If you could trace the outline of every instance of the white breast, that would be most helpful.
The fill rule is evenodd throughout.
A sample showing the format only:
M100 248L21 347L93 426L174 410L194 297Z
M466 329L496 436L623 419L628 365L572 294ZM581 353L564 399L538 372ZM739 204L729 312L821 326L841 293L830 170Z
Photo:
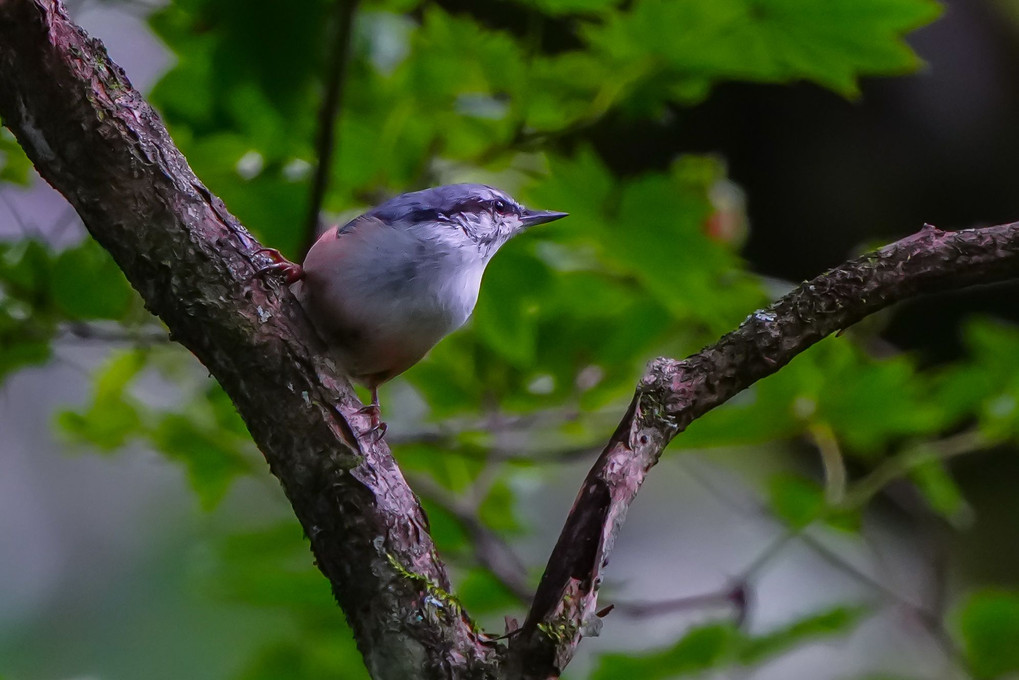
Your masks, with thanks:
M420 359L442 338L465 323L474 309L486 263L473 248L452 248L440 241L424 239L406 231L376 223L369 228L360 229L329 238L323 237L313 248L304 264L306 278L300 295L306 309L325 339L339 350L352 375L399 373Z

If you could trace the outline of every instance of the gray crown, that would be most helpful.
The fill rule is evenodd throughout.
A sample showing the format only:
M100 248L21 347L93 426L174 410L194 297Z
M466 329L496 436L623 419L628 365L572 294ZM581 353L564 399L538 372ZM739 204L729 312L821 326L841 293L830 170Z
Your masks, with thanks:
M383 203L366 214L390 223L407 220L418 221L432 220L454 214L491 210L498 205L503 209L519 214L523 209L512 197L497 189L486 185L465 183L439 186L419 191L402 194Z

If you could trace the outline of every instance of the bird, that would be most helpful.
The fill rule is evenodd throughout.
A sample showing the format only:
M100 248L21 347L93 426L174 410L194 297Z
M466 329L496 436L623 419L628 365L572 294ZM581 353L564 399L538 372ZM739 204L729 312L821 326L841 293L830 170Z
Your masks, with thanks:
M504 244L530 227L567 217L568 213L527 209L505 192L488 185L465 183L444 185L398 195L342 225L327 229L310 249L301 265L286 260L276 249L262 249L272 262L259 271L277 271L291 287L320 337L347 377L371 390L371 402L360 410L370 416L371 429L384 436L386 427L381 418L378 387L416 364L445 336L464 325L475 308L485 268Z

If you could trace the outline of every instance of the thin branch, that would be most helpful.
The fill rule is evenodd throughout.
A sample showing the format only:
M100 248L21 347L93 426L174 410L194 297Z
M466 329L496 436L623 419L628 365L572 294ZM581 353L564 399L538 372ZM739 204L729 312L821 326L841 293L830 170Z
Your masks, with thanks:
M431 431L422 431L403 435L397 433L387 436L392 446L403 446L413 444L422 444L432 446L442 450L442 455L454 455L473 460L493 462L522 462L530 464L568 464L596 457L600 451L600 447L592 445L535 451L523 451L520 447L505 445L487 445L463 442L457 438L456 434Z
M941 650L947 660L955 664L959 663L962 655L948 631L946 630L941 616L936 609L931 609L909 599L844 559L815 538L804 532L800 537L802 542L831 566L843 572L877 592L885 601L900 607L911 614L923 627L933 641Z
M714 591L690 596L650 602L614 602L612 611L634 618L639 618L666 615L686 611L698 611L710 608L726 606L733 608L737 625L746 619L749 597L746 581L734 580L731 586Z
M7 191L0 190L0 198L6 206L19 230L23 239L37 240L43 243L47 242L45 236L36 224L31 225L25 220L9 197Z
M773 549L778 542L784 543L795 534L800 542L828 564L864 586L875 591L880 598L911 613L922 625L931 638L942 650L946 658L953 663L959 663L959 651L944 627L940 610L944 608L936 602L933 607L925 607L884 584L881 580L867 573L828 547L811 533L808 528L800 531L786 529L784 535L776 538L761 554L773 556L778 552ZM697 480L698 484L709 491L716 500L731 510L745 516L766 517L778 522L759 499L749 501L754 507L747 507L737 504L715 484L714 480L690 464L690 458L682 458L683 469ZM745 582L767 561L758 556L737 578Z
M171 342L167 330L154 325L137 328L126 327L116 323L108 324L77 322L69 322L61 326L60 330L68 336L81 340L105 342L121 342L132 343L140 345L167 344Z
M986 228L947 233L927 224L920 232L833 269L801 285L769 307L749 315L740 327L709 347L683 361L661 357L651 362L623 419L584 482L549 561L521 633L511 640L511 661L525 678L557 676L574 655L586 625L597 613L597 591L621 524L648 471L656 464L665 446L694 420L757 381L776 372L797 355L825 337L903 299L952 288L1002 281L1019 277L1019 223Z
M841 504L845 508L859 508L865 505L884 488L891 483L907 475L918 467L933 461L941 461L962 455L984 451L997 444L977 428L973 428L937 441L917 443L902 453L886 460L849 488Z
M843 502L846 493L847 475L845 461L837 438L831 427L825 423L816 423L808 429L810 436L819 452L825 474L825 500L830 505L837 505Z
M525 414L513 415L500 414L497 418L491 416L447 421L415 432L391 433L386 437L393 446L420 444L441 448L444 455L452 454L475 460L494 462L513 462L566 464L594 457L600 452L602 446L595 444L524 449L508 435L525 436L528 446L541 435L540 430L554 430L566 424L578 423L582 415L575 406L533 411ZM585 427L592 430L610 423L615 417L608 409L583 414ZM484 433L496 440L491 443L465 442L462 436L466 433Z
M331 37L331 50L328 58L326 78L326 91L319 113L316 145L317 157L309 201L302 253L307 253L316 240L320 223L320 215L328 185L336 143L336 130L343 103L345 84L350 52L353 20L359 0L334 0L333 33Z

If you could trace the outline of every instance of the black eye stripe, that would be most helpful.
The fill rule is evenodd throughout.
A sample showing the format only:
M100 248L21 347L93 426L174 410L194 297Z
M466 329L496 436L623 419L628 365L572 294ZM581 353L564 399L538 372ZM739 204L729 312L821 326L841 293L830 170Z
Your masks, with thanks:
M457 203L451 212L460 213L465 213L480 212L488 210L504 214L517 213L519 208L514 203L501 199L492 199L468 198Z
M473 212L479 212L485 208L485 201L477 198L468 198L456 204L454 212L464 213Z

